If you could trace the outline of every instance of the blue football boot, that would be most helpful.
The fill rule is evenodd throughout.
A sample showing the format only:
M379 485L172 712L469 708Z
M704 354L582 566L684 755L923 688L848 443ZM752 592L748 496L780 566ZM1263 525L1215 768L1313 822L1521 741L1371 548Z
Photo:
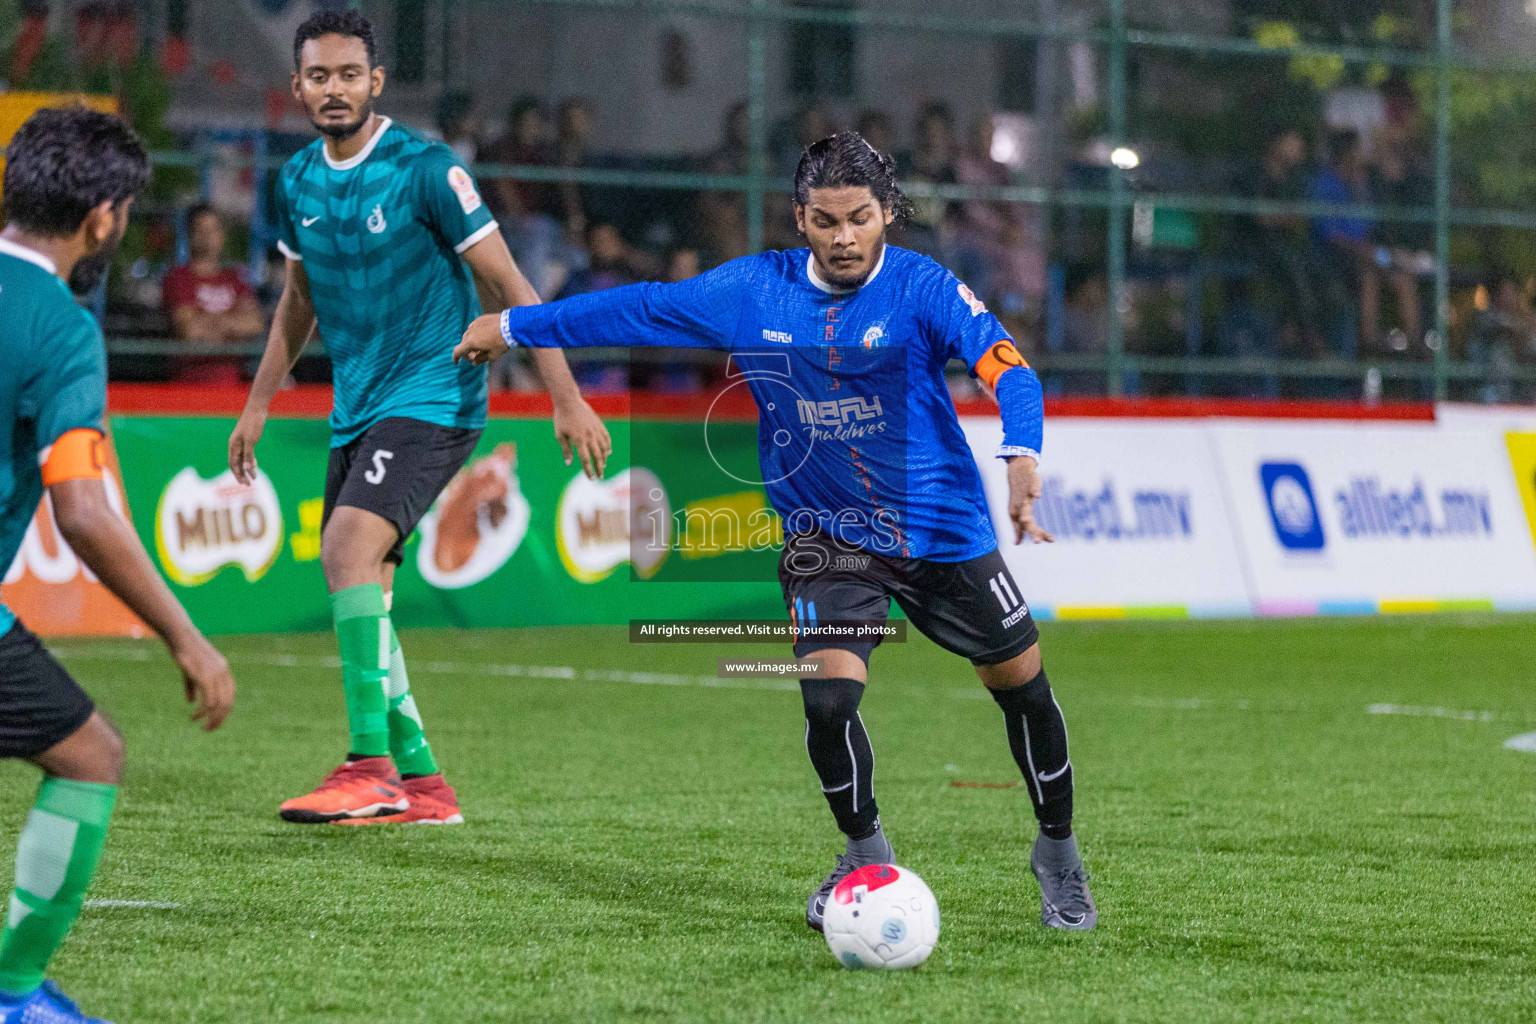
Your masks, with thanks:
M106 1021L85 1016L54 982L45 980L39 988L29 995L17 1001L9 1001L0 995L0 1024L111 1024Z

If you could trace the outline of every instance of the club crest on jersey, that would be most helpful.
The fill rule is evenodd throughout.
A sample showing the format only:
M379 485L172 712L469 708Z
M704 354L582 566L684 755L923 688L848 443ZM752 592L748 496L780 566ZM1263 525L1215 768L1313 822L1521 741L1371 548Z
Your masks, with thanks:
M958 287L958 292L963 301L970 307L973 318L986 311L986 306L972 291L967 285L960 283Z
M886 343L885 336L885 323L881 322L871 326L863 333L862 344L865 348L883 347Z
M482 200L470 175L461 167L454 165L448 172L447 178L450 186L457 197L463 211L466 215L472 213L482 205Z
M374 234L379 234L386 230L387 224L381 205L377 205L367 219L366 224L369 231Z

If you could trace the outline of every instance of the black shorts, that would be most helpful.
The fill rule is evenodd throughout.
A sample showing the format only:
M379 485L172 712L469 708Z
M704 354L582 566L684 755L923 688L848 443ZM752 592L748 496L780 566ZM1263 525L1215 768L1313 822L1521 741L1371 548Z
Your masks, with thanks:
M892 597L897 601L914 627L947 650L980 665L1000 664L1024 652L1038 641L1038 629L1017 586L997 549L968 561L950 562L892 557L840 544L823 532L788 536L779 566L780 584L791 615L798 625L887 621ZM793 650L797 657L826 648L848 650L867 662L879 640L809 638L797 641Z
M404 417L382 418L351 442L330 452L324 496L322 528L338 505L360 508L388 520L399 531L397 540L385 560L402 564L404 543L435 500L470 457L481 435L481 430L442 426Z
M32 633L18 621L0 639L0 758L30 759L48 750L80 729L96 709L93 701Z

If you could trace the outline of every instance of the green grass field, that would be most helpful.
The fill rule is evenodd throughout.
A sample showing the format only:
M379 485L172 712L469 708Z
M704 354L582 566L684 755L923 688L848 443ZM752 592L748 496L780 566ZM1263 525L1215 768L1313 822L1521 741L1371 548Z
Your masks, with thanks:
M778 649L628 645L619 628L403 634L417 699L470 823L450 828L368 829L284 825L275 815L278 800L309 789L344 750L343 706L330 635L241 637L224 641L242 688L235 718L211 737L188 727L167 658L152 644L68 642L56 648L127 735L131 766L93 901L147 901L161 906L88 905L54 972L86 1010L124 1022L866 1021L1363 1021L1530 1022L1536 1003L1536 756L1503 749L1504 739L1536 728L1531 680L1536 621L1527 617L1044 626L1046 663L1068 718L1078 783L1078 826L1102 916L1092 934L1044 931L1026 855L1034 824L1023 789L955 786L1016 781L998 713L965 664L921 639L879 650L863 711L877 751L876 789L899 859L929 881L944 911L941 944L917 973L846 973L802 921L804 899L841 846L805 755L795 683L705 685L719 653L783 655ZM0 785L7 856L31 799L35 771L12 764Z

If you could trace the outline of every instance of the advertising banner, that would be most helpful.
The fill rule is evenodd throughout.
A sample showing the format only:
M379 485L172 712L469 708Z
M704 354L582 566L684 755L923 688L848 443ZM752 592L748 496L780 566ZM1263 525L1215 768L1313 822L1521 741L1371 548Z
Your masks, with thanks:
M1517 490L1519 494L1533 544L1536 544L1536 431L1530 432L1513 432L1506 434L1504 438Z
M49 499L45 493L13 563L6 569L0 588L0 598L32 631L49 636L145 636L148 628L120 602L87 569L56 530ZM121 483L122 474L110 434L104 447L107 459L104 482L109 503L118 513L131 518Z
M1037 518L1056 543L1012 545L1005 464L994 457L1002 429L993 415L961 419L982 474L1001 551L1041 619L1329 614L1536 608L1536 430L1507 430L1507 419L1468 415L1450 424L1188 419L1053 419L1049 424ZM749 469L757 464L756 424L747 420L610 419L615 449L605 480L589 481L564 461L547 418L493 418L466 468L451 482L408 543L394 582L394 613L403 626L464 628L624 622L632 618L782 619L775 571L783 528ZM261 470L253 486L237 485L225 465L232 416L113 416L109 490L132 520L156 564L202 628L213 633L331 629L320 553L329 430L323 419L272 419L257 451ZM142 635L145 628L93 579L58 536L45 499L0 593L31 627L44 635Z
M1262 614L1356 613L1536 607L1536 549L1511 469L1511 450L1498 430L1447 429L1434 424L1360 425L1268 424L1211 428L1257 613Z
M1041 470L1043 490L1035 511L1038 523L1056 537L1053 544L1013 544L1013 529L1007 514L1008 492L1005 462L994 457L1002 435L997 418L974 417L961 421L981 469L1003 555L1038 618L1184 617L1248 615L1249 600L1205 426L1195 421L1051 421Z
M394 581L394 616L411 627L489 627L625 621L639 609L658 617L782 616L783 611L773 570L775 556L716 526L722 509L747 517L766 506L762 490L723 480L690 445L698 424L610 422L615 449L604 481L586 480L576 466L566 466L548 420L493 419L469 463L445 491L409 542ZM200 627L214 633L330 629L331 617L319 556L329 429L321 419L270 419L258 449L259 473L254 487L239 486L227 469L226 452L232 417L115 417L112 421L139 535ZM713 444L756 448L754 423L716 425ZM629 465L634 434L642 435L650 465Z

